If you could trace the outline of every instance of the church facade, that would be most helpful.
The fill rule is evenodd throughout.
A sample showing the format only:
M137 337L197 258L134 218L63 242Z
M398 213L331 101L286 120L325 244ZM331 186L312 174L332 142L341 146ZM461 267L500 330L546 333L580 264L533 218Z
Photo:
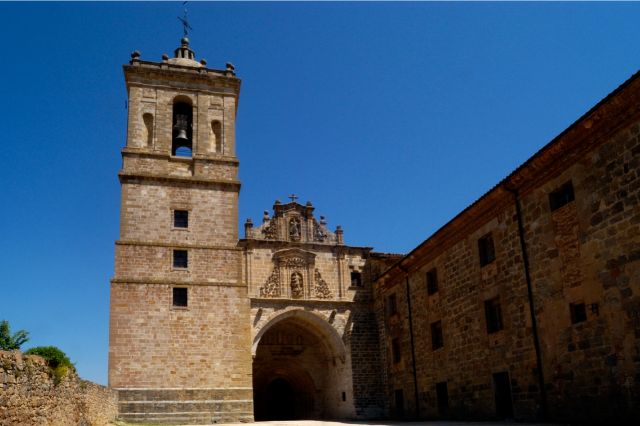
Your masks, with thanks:
M221 70L207 68L206 61L197 61L186 37L170 59L166 54L160 62L143 61L135 51L124 71L129 98L127 141L122 151L120 236L116 244L115 274L111 282L109 386L118 391L120 418L133 422L206 424L219 422L279 419L458 418L569 419L575 417L637 419L640 390L640 218L640 78L634 76L504 180L406 256L373 252L372 248L347 246L341 226L331 230L310 202L277 201L256 226L248 219L242 239L238 234L238 160L235 153L235 122L241 84L231 63ZM601 397L613 402L606 407L593 403Z

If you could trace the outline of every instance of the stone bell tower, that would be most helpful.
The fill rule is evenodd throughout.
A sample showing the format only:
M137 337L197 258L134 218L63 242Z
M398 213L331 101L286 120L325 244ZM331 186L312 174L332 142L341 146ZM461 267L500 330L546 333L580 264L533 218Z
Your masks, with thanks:
M122 153L123 165L119 175L122 191L119 239L116 243L115 276L111 281L109 385L118 390L120 418L131 421L210 423L225 421L249 421L253 420L250 336L250 306L246 287L241 278L241 252L238 246L238 199L240 184L237 177L238 163L235 152L235 125L240 83L229 63L224 71L207 68L205 59L198 62L185 36L172 59L164 54L161 62L142 61L138 52L132 52L130 64L123 66L129 100L127 140Z

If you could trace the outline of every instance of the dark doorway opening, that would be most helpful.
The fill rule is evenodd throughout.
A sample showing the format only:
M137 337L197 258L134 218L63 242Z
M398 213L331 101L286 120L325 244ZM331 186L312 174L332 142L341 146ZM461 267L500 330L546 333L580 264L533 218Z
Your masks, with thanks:
M496 415L499 419L513 419L513 408L511 392L510 381L508 372L501 372L493 374L494 387L495 393Z
M437 405L438 407L438 413L441 418L445 418L448 417L449 412L448 391L447 382L440 382L436 384Z
M403 391L402 389L398 389L394 391L395 401L395 417L398 419L402 419L405 417L404 404L404 398Z
M265 420L291 420L295 419L295 396L294 391L289 382L282 378L276 378L268 385L266 395L266 403L264 407L264 412L259 417Z

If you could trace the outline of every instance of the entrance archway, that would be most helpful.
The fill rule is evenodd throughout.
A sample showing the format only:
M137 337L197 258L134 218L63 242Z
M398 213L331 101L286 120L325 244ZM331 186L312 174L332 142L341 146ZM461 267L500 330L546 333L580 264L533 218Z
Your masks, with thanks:
M344 352L339 353L341 348L334 348L331 339L337 336L326 336L331 332L337 334L328 323L317 323L321 318L307 312L301 312L297 314L285 314L267 324L256 337L254 348L253 375L255 420L285 420L318 419L339 417L344 407L338 407L342 402L341 394L350 388L350 383L345 383L344 377L350 377L345 370Z

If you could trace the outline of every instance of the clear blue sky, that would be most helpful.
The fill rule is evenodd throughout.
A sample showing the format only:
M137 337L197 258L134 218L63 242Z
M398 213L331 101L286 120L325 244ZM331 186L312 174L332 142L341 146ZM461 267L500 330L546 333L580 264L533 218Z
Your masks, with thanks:
M640 68L640 3L190 3L192 48L214 68L233 62L243 81L237 129L241 181L240 224L248 217L259 223L262 211L292 192L312 202L332 227L343 225L347 244L372 246L378 251L407 252L468 205ZM107 375L109 282L113 272L114 242L118 238L120 150L125 142L126 94L121 67L136 48L145 60L158 60L179 45L181 2L163 3L0 3L2 54L0 65L0 122L2 194L0 256L0 319L8 319L14 329L27 329L32 337L25 347L55 344L68 353L83 377L105 384Z

